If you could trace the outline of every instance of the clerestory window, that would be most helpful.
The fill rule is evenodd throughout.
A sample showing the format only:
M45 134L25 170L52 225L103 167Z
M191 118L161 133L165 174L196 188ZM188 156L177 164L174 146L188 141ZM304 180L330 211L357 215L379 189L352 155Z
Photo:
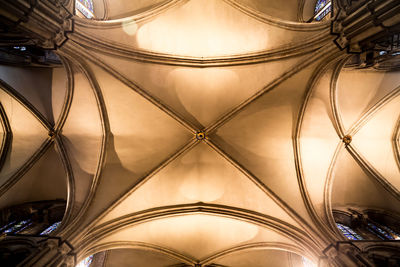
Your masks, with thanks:
M314 18L316 21L320 21L327 17L327 16L331 11L332 7L332 3L331 0L317 0L315 7L314 14Z

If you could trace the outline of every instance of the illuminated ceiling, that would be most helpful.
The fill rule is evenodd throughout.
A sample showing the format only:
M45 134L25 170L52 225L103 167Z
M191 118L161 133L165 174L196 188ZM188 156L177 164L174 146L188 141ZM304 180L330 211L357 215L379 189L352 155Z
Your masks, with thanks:
M154 261L154 266L170 266L178 264L219 264L224 266L265 266L263 259L273 260L301 255L316 261L328 243L344 239L335 227L331 210L348 206L365 207L399 213L400 167L399 155L400 117L400 75L396 72L383 72L342 68L348 57L336 48L329 33L329 22L311 23L297 22L307 11L295 1L288 1L284 9L278 0L267 4L260 0L213 0L125 1L110 1L106 9L99 7L102 1L95 2L108 19L101 21L76 18L74 31L58 52L64 68L40 71L1 66L3 89L0 95L6 116L3 120L3 137L12 133L11 149L0 174L1 207L32 201L60 198L69 201L59 235L74 245L80 258L108 249L110 258L137 260L135 264ZM347 134L353 138L347 147L341 140ZM205 133L205 138L196 138L198 132Z

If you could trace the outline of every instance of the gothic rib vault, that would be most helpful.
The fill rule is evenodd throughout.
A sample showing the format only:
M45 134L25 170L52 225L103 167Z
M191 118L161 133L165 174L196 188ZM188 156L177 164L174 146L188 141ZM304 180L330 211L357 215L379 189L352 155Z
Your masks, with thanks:
M303 23L303 12L310 14L309 2L288 1L284 8L278 0L266 5L260 0L205 0L132 1L118 0L100 9L101 0L96 2L104 20L89 20L73 16L74 28L67 41L55 51L62 61L62 68L47 69L0 66L1 83L2 165L0 176L0 208L32 201L59 199L67 200L66 212L57 235L71 243L80 259L101 251L110 251L110 260L130 259L162 266L181 264L205 266L211 264L226 266L264 266L266 257L270 261L302 255L317 263L331 243L345 239L335 226L331 209L341 209L349 206L380 210L395 214L400 214L400 94L400 76L398 71L389 72L343 68L349 56L334 45L329 22ZM347 145L343 141L345 135L353 138Z

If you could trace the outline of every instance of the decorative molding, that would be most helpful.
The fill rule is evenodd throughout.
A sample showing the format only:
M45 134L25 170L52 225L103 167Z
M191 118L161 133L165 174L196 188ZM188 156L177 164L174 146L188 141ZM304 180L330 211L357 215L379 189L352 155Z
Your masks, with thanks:
M130 23L138 23L142 22L147 21L177 6L182 5L188 2L190 0L167 0L146 11L140 13L136 15L131 16L119 19L105 20L99 20L93 19L91 20L74 16L74 19L76 26L87 28L98 29L109 29L122 27L122 25ZM106 19L108 19L108 14L109 12L107 7L107 11ZM106 11L106 7L109 4L105 4L105 9ZM102 0L106 3L107 3L107 0Z
M309 57L297 65L282 74L277 78L272 81L259 91L252 96L241 103L234 108L230 111L222 116L215 122L211 125L206 128L205 131L206 133L210 133L215 131L241 111L260 97L266 93L276 88L280 84L292 76L315 62L320 59L324 56L321 52L321 50L329 54L334 53L337 49L328 45L327 49L325 51L323 50L325 47L320 48L320 50L314 53Z
M112 41L101 38L97 38L87 32L81 31L77 31L69 36L70 40L84 48L109 55L142 62L169 65L197 67L203 68L208 67L231 66L254 64L272 61L306 54L314 52L325 44L331 43L332 37L325 31L306 39L296 42L289 43L277 48L244 54L215 57L193 57L178 55L172 55L142 50Z
M350 153L359 165L367 174L382 185L384 189L398 200L400 201L400 191L396 188L377 170L355 149L355 147L350 144L346 146L347 151Z
M305 251L298 247L293 245L279 242L256 242L258 243L253 243L241 245L236 246L219 252L206 258L201 260L200 263L203 266L211 263L215 260L224 257L229 256L232 254L245 251L264 250L281 250L291 252L299 255L310 254ZM310 253L311 258L315 258L316 254L311 254Z
M116 232L128 227L146 222L174 216L179 216L193 214L209 214L215 216L226 217L248 222L259 226L267 228L283 235L297 243L302 244L309 253L316 255L321 251L321 245L317 244L314 238L311 238L309 234L294 226L271 216L248 210L239 208L216 204L211 204L199 202L199 203L175 205L171 206L161 207L151 209L126 215L112 220L92 228L89 232L81 241L77 246L77 251L84 251L88 249L93 245L99 241L99 238L105 238Z
M87 255L87 256L104 251L116 249L134 249L145 250L159 253L178 260L184 263L192 265L196 264L196 260L186 255L180 253L171 249L164 248L164 247L148 243L143 242L129 241L116 241L112 242L109 242L97 245L84 252L80 252L79 258L81 254L82 255ZM80 257L83 258L85 257Z
M71 64L70 63L66 58L61 55L59 55L60 58L66 72L67 82L66 88L66 92L62 108L59 116L55 124L54 128L54 132L58 134L59 133L60 133L64 125L69 113L71 106L73 98L74 90L74 76Z
M1 89L13 98L18 102L25 108L43 125L47 131L52 132L53 132L53 125L48 121L46 117L41 114L36 108L36 107L31 104L26 98L15 89L4 81L4 80L0 79L0 89Z
M328 221L329 227L335 234L336 238L340 240L344 240L343 236L339 230L336 226L332 212L332 210L333 210L331 201L332 197L332 189L334 178L334 169L336 165L338 158L340 154L344 148L341 141L339 141L332 158L327 173L324 189L324 207L325 215Z
M193 147L199 143L194 137L190 141L180 148L174 153L167 158L161 163L141 177L134 185L125 192L120 195L115 201L113 201L111 205L107 207L91 222L84 228L91 229L97 224L109 213L116 207L120 204L156 174L166 167L166 166L177 158L191 150ZM82 238L87 233L88 229L83 232L78 233L78 236L75 236L74 239Z
M33 166L48 150L52 145L54 140L54 138L50 137L48 137L44 142L32 156L7 179L5 183L3 183L0 187L0 196L4 195L7 191L25 175Z
M368 110L364 113L361 116L349 129L346 134L353 136L362 128L362 126L366 124L373 116L375 114L388 103L396 97L400 95L400 86L397 86L397 87L383 97Z
M316 235L314 230L312 226L284 201L273 191L267 186L257 177L242 165L234 159L223 150L216 144L210 140L205 140L206 143L214 150L224 158L231 164L236 168L243 174L260 189L269 197L280 207L293 219L302 226L306 230L308 234L314 238L315 242L322 242L318 239L323 237Z
M10 124L3 106L0 101L0 122L3 132L2 141L1 139L0 156L0 172L6 160L10 147L12 143L12 132Z
M75 180L70 160L64 144L60 135L56 135L55 140L55 144L61 160L65 170L67 181L67 201L64 215L60 225L57 230L59 232L67 226L71 219L73 209L74 211L75 197L76 190L75 185Z
M76 48L68 46L69 50L82 58L85 58L91 62L95 64L123 83L141 96L148 101L153 104L192 133L195 134L199 129L195 126L186 120L179 114L167 105L157 98L137 85L130 79L126 77L112 67L100 60L100 59L93 56L88 52L84 54L78 52Z
M327 29L329 29L330 21L325 22L307 23L295 22L284 20L270 16L261 12L260 12L238 2L238 0L222 0L242 12L264 23L274 26L294 31L317 31Z
M330 85L330 106L334 121L333 125L339 137L339 138L343 139L345 135L345 131L340 113L340 112L337 101L337 83L340 73L349 57L345 57L337 64L334 70L334 72L331 78Z
M75 61L79 70L85 75L89 82L93 91L98 106L102 129L102 139L98 164L92 182L88 195L85 199L83 204L80 208L77 214L72 221L59 235L66 237L73 234L73 231L81 226L77 224L91 203L94 197L95 193L105 161L106 148L108 141L110 130L108 115L106 107L102 93L99 85L92 71L88 65L82 60L78 57L72 58L72 54L62 54L70 60Z
M394 156L396 162L399 170L400 172L400 115L395 126L392 136L392 144Z
M335 239L330 230L323 221L320 216L317 212L311 198L307 188L306 182L304 176L303 166L301 158L301 145L300 141L303 122L304 118L309 102L314 91L316 85L321 78L334 63L334 60L343 57L343 53L337 52L327 56L324 62L320 63L309 80L306 91L303 97L302 105L301 105L297 119L296 125L294 129L293 138L293 147L296 171L299 188L303 201L308 212L313 221L318 227L320 231L328 235L329 236L325 237L325 241L330 242ZM329 62L328 65L325 61Z

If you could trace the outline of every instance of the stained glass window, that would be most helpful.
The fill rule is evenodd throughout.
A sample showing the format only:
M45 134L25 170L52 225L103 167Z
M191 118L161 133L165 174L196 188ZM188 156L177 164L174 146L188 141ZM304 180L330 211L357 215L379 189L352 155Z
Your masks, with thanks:
M23 220L18 223L14 224L10 227L5 230L4 233L17 233L25 229L32 224L31 220Z
M93 1L91 0L76 0L75 3L75 8L87 18L89 18L89 19L94 17Z
M345 225L338 223L336 223L336 224L338 228L343 234L345 236L349 239L354 240L363 240L363 238L352 229L349 227Z
M382 226L380 227L370 222L368 224L368 228L378 235L380 237L383 239L396 240L400 240L400 235L395 232L388 227L386 226Z
M331 11L331 0L317 0L315 7L314 15L314 19L318 21L320 21L328 15Z
M57 222L54 223L39 234L40 235L48 235L53 232L53 231L57 229L57 228L61 223L61 221Z
M89 267L92 262L93 258L93 255L91 255L87 257L76 265L75 267Z
M0 233L1 233L6 229L10 227L14 224L15 224L15 221L13 221L5 225L0 228Z

